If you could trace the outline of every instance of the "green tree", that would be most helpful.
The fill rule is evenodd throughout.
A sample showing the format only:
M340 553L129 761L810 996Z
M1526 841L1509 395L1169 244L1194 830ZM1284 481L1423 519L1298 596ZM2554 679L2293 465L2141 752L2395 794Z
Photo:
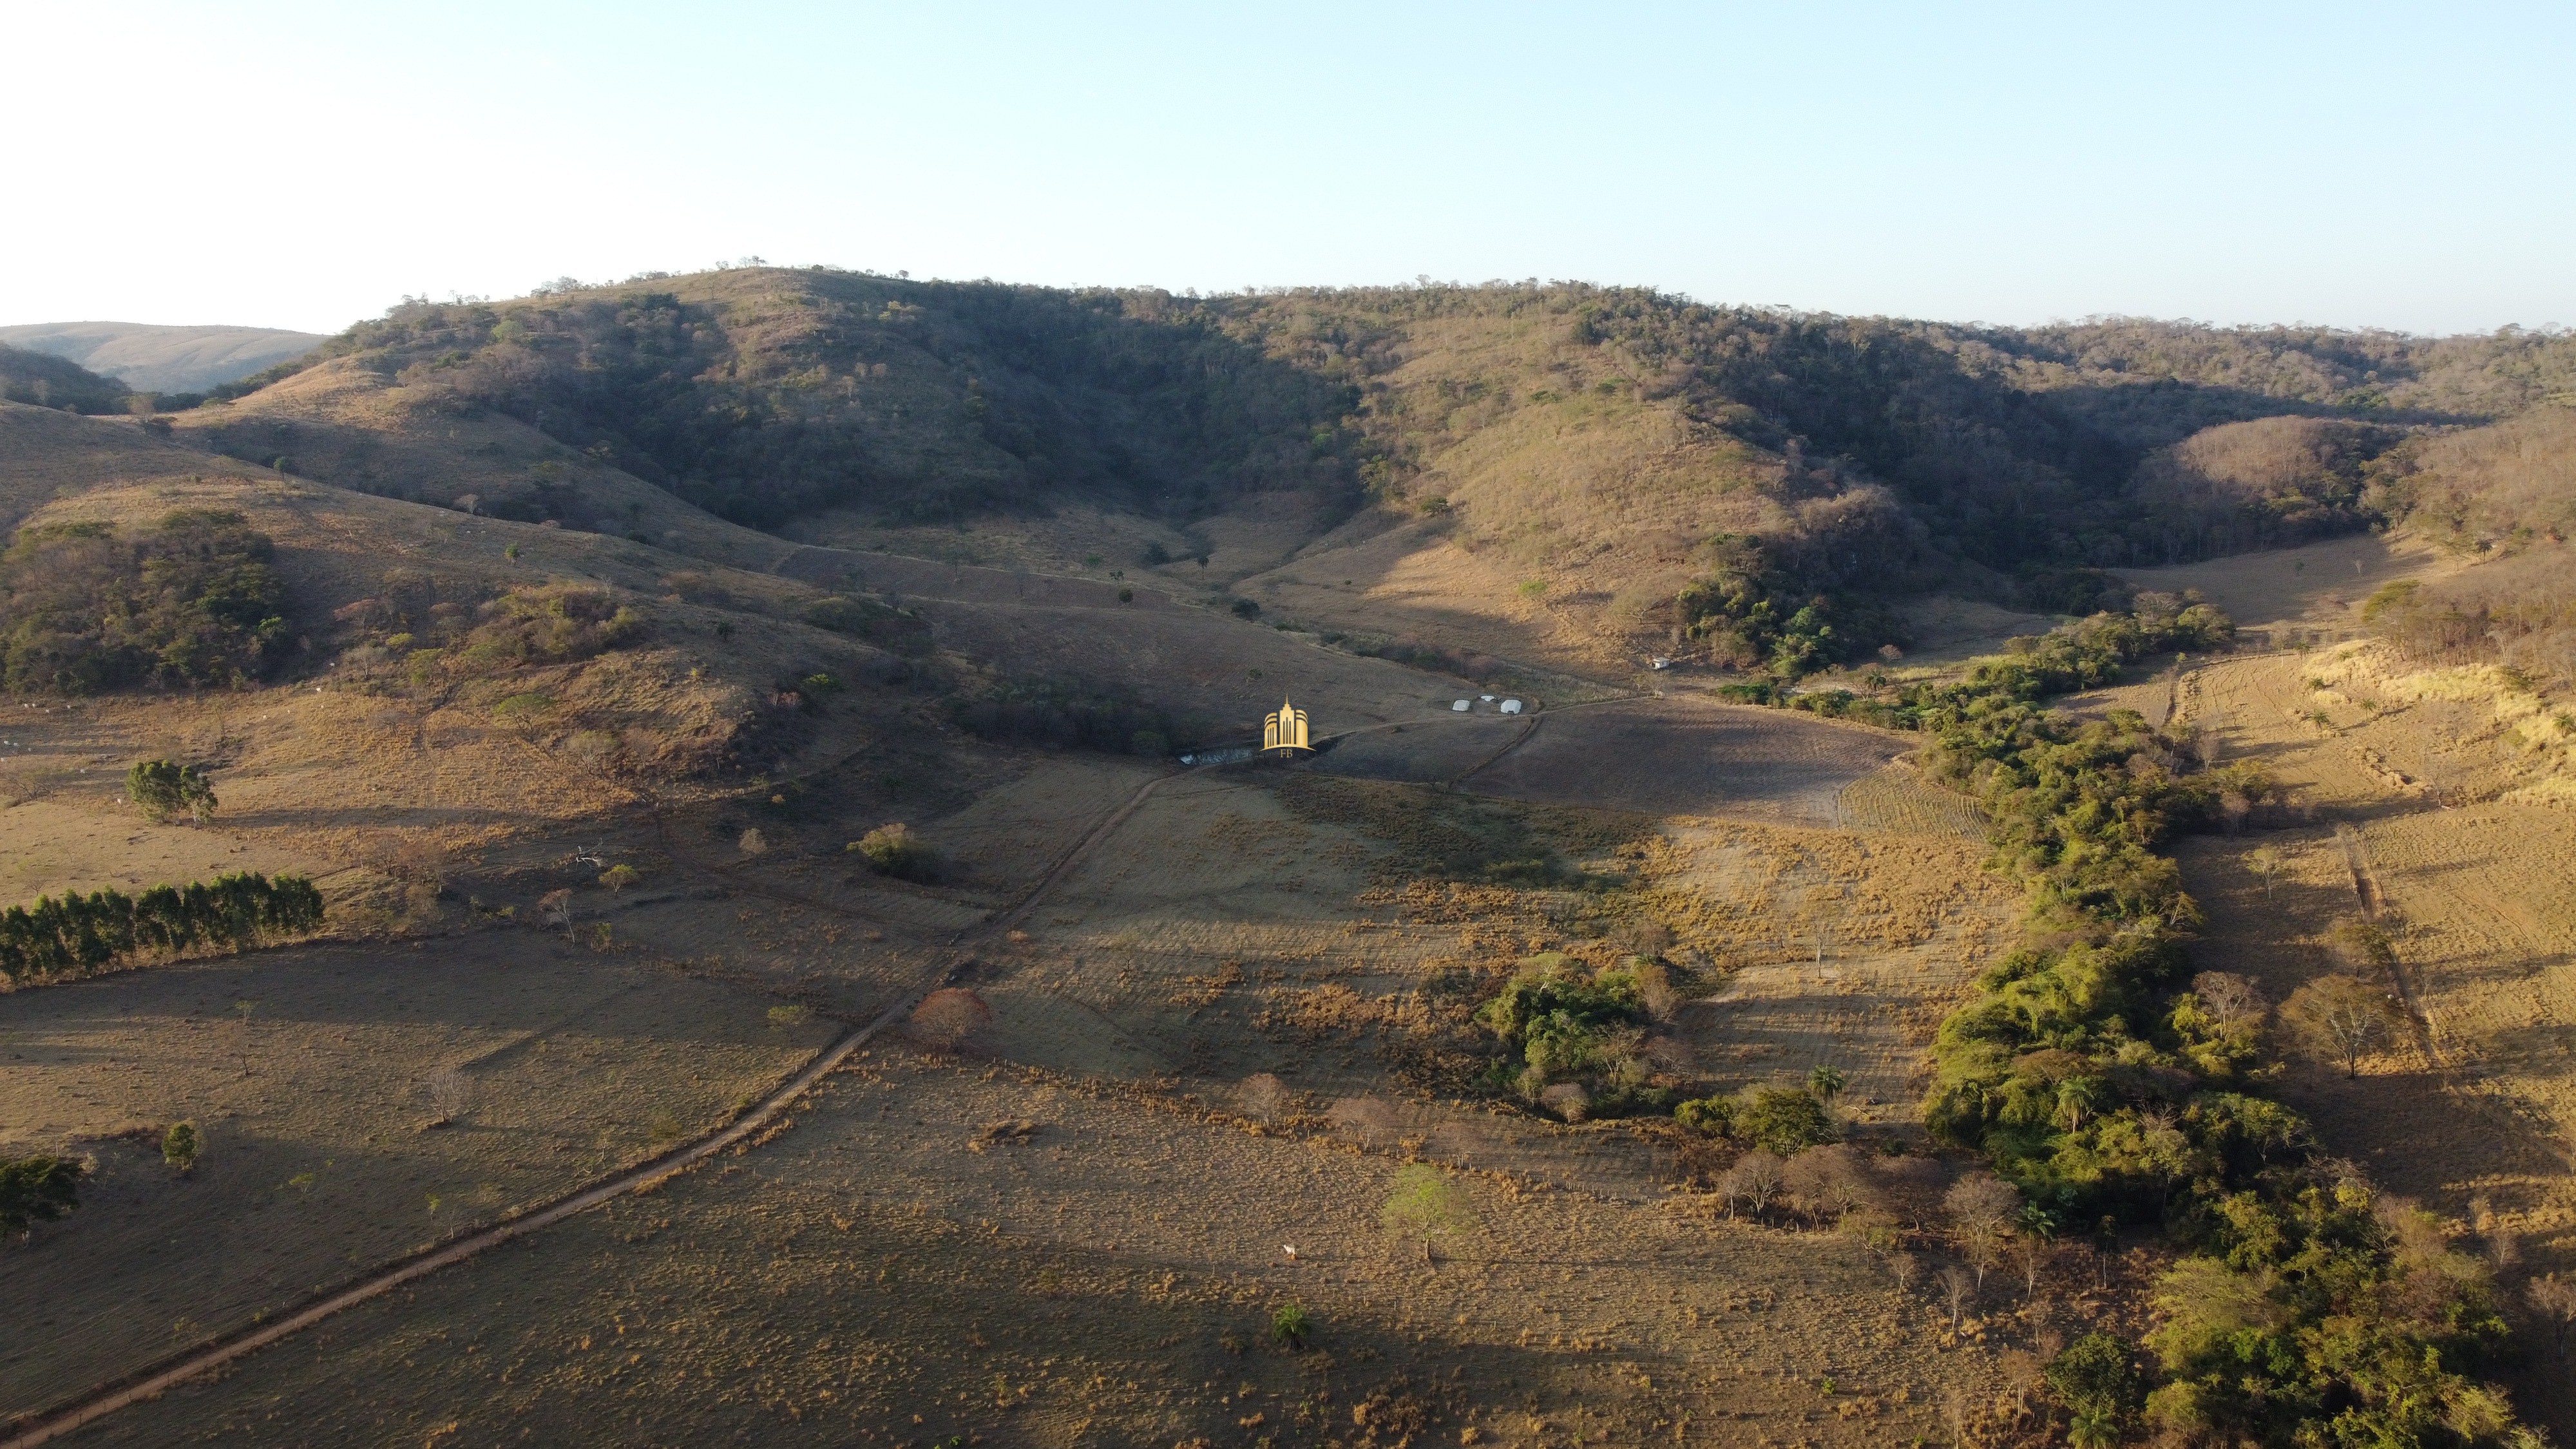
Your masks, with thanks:
M1839 1137L1823 1104L1808 1092L1788 1088L1764 1087L1755 1089L1734 1108L1732 1135L1786 1158L1806 1148L1835 1141Z
M157 823L184 811L200 826L210 822L219 801L201 767L157 759L135 763L128 772L126 787L130 799Z
M1426 1262L1436 1262L1435 1247L1437 1240L1456 1237L1472 1231L1480 1222L1471 1198L1464 1186L1428 1163L1413 1163L1399 1169L1381 1213L1381 1224L1387 1233L1398 1240L1419 1240Z
M1829 1064L1821 1063L1811 1068L1808 1079L1809 1089L1821 1104L1830 1109L1833 1100L1846 1086L1846 1078L1842 1072Z
M183 1120L172 1124L165 1135L162 1145L162 1152L166 1162L183 1175L191 1171L201 1149L200 1135L194 1123Z
M2070 1441L2080 1449L2116 1444L2121 1428L2141 1399L2143 1383L2132 1345L2110 1333L2088 1333L2064 1349L2045 1367L2044 1377L2050 1391L2075 1419Z

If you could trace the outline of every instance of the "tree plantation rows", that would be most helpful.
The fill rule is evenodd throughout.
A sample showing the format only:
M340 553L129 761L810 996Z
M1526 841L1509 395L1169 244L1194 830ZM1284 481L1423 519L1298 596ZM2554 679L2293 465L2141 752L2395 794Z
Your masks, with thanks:
M40 898L33 907L12 907L0 913L0 972L16 983L63 979L136 958L179 955L194 950L235 950L269 939L307 933L321 926L325 909L321 893L304 878L241 872L183 886L159 885L133 898L113 889Z

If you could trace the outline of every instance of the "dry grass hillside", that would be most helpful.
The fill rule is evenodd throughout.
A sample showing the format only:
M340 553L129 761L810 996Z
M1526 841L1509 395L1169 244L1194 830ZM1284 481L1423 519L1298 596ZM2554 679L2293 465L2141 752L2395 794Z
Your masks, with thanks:
M312 349L325 339L318 335L278 329L230 326L187 327L107 322L77 322L0 327L0 344L47 352L118 380L139 391L163 393L198 393L262 370Z

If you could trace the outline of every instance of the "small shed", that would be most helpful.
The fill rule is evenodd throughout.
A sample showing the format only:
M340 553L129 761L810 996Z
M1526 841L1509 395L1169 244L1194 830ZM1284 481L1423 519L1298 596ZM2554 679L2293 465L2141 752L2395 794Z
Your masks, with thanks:
M1454 712L1469 712L1472 707L1472 701L1465 699L1457 699L1451 707Z
M1500 712L1504 714L1517 714L1522 712L1523 708L1522 700L1513 698L1505 698L1500 705Z

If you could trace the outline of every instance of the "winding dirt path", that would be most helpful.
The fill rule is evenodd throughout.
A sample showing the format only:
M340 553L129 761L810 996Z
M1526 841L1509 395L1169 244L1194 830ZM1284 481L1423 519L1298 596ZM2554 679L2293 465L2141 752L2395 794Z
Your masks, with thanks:
M864 1044L899 1022L925 994L955 980L973 961L968 942L1013 929L1140 810L1165 784L1229 766L1210 765L1159 776L1146 782L1069 846L1015 905L955 933L947 944L958 953L936 979L908 994L871 1020L842 1034L760 1102L717 1130L661 1156L465 1235L382 1264L363 1277L290 1306L278 1316L216 1337L9 1424L0 1449L33 1449L133 1404L223 1367L344 1311L489 1250L626 1195L654 1187L726 1150L751 1143ZM725 880L729 889L860 919L875 919L862 911L742 879L727 866L691 861ZM1544 712L1466 774L1491 764L1534 735ZM687 860L674 846L657 809L653 821L666 851ZM1634 697L1623 695L1562 706L1571 709ZM1350 732L1368 733L1398 727L1391 723Z
M306 1298L275 1317L208 1340L10 1424L0 1449L31 1449L218 1368L413 1281L622 1196L652 1188L726 1150L750 1143L860 1047L900 1021L925 994L956 979L973 958L962 949L971 939L1013 928L1164 785L1196 770L1149 780L1095 824L1057 859L1015 906L954 934L948 944L960 953L931 981L824 1047L803 1068L754 1106L714 1132L635 1167L506 1218L501 1222L385 1263L354 1282ZM769 890L729 878L729 887L859 918L865 915L825 901Z
M0 1445L0 1449L30 1449L221 1366L412 1281L626 1194L650 1188L749 1138L773 1122L856 1049L901 1018L928 988L903 999L873 1020L844 1034L759 1104L715 1132L652 1161L465 1236L393 1261L363 1279L304 1301L281 1316L220 1337L91 1390L74 1401L23 1420Z

